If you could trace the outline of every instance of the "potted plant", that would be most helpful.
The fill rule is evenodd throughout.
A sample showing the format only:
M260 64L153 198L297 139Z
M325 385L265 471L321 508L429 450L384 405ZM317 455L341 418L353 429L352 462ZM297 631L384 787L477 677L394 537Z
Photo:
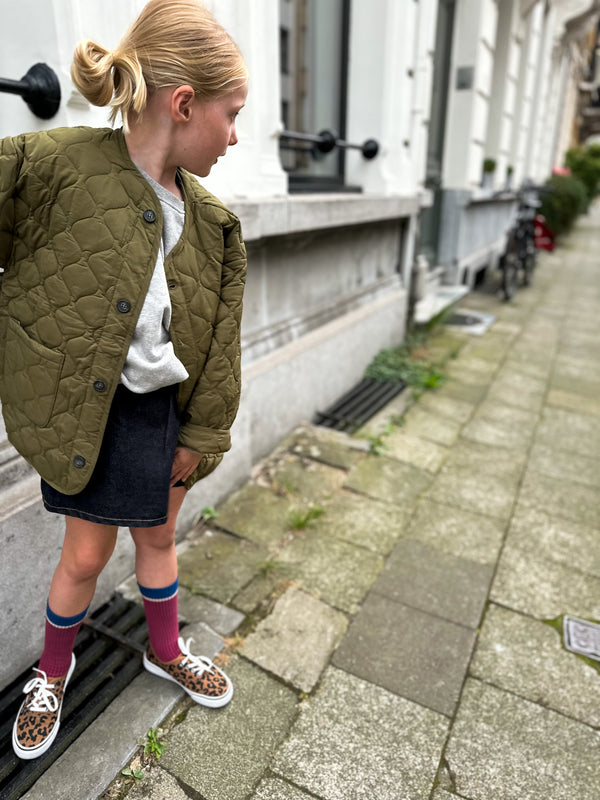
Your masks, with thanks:
M512 177L514 173L514 168L512 165L508 165L506 169L506 174L505 189L510 190L512 186Z
M493 188L493 175L495 171L496 167L496 160L491 158L485 158L483 162L483 166L482 187L489 189Z

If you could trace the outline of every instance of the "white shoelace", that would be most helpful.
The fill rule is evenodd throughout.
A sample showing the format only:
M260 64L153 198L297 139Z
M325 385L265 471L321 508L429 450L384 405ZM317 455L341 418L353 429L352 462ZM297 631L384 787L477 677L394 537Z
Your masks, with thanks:
M179 641L180 650L185 657L180 666L185 666L189 668L192 673L199 676L206 671L211 671L214 666L213 662L205 656L196 656L190 653L190 644L195 640L191 637L184 641L181 637Z
M51 690L55 688L55 684L50 684L44 671L34 668L41 676L33 678L23 687L23 692L27 694L35 690L35 693L29 704L28 709L35 712L55 712L58 708L58 700Z

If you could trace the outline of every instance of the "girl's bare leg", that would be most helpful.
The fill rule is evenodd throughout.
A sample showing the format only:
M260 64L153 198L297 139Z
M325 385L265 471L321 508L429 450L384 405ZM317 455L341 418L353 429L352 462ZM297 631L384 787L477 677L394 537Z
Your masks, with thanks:
M117 539L117 526L109 526L91 522L73 517L67 516L64 542L59 563L56 568L51 584L48 601L50 607L54 613L66 617L76 615L88 607L93 597L98 577L113 553Z
M160 588L171 585L177 579L177 562L175 546L175 532L177 516L186 494L186 487L180 486L170 488L168 516L167 522L161 526L141 528L129 528L136 547L135 570L138 583L145 587L152 588Z

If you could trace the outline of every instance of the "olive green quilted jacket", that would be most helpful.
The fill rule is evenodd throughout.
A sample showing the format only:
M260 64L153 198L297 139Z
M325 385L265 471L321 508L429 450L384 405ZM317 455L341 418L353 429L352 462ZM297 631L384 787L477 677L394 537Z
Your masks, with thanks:
M94 469L112 400L156 262L162 231L161 203L129 157L122 131L109 129L65 128L0 140L0 267L4 268L0 293L0 398L9 440L48 483L68 495L83 490ZM178 400L182 423L178 443L204 455L198 468L186 482L188 488L215 468L230 445L230 427L237 411L240 391L240 327L246 258L238 219L189 174L181 170L186 219L183 235L164 263L172 304L171 336L176 354L190 375L180 386Z

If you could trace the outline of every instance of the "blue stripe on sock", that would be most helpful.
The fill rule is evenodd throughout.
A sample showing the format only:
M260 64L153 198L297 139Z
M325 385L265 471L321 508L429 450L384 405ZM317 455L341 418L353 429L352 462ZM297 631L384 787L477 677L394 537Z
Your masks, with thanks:
M81 622L86 616L89 607L79 614L69 617L60 616L52 611L48 603L47 604L46 613L47 617L51 624L57 627L66 628L71 627Z
M167 599L175 595L178 589L178 578L176 578L175 582L167 587L159 588L151 588L145 587L138 583L139 590L145 599L154 600L162 600Z

